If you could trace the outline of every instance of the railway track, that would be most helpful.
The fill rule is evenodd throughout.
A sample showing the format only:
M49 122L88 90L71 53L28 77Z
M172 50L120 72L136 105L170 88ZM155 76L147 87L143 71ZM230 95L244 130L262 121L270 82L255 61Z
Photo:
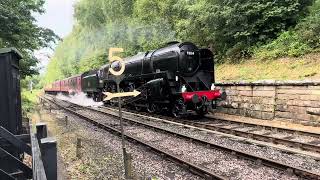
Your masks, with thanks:
M198 175L206 179L228 179L228 178L218 175L203 167L197 165L193 163L180 158L177 156L163 149L159 149L159 148L149 143L126 133L125 132L124 136L126 139L138 144L142 145L155 152L162 156L163 156L189 170L193 173ZM42 99L47 102L51 104L53 104L66 111L79 117L83 119L104 130L106 130L116 135L121 136L121 131L118 129L109 125L104 124L96 121L89 117L81 114L72 109L72 107L65 107L54 101L43 97L39 97Z
M254 155L235 149L234 149L217 144L192 137L172 131L153 125L137 120L132 118L124 117L124 120L128 123L133 124L137 124L154 130L159 131L176 136L180 138L187 139L190 141L209 147L222 150L234 155L260 163L264 165L287 171L290 171L299 176L309 178L316 179L320 179L320 175L311 171L304 169L285 164L274 160L259 156ZM206 177L217 178L219 179L224 177L215 174L204 168L183 160L175 155L165 151L160 150L148 143L135 138L135 137L126 134L127 139L135 141L148 147L161 154L163 154L173 160L186 165L198 174L206 174L205 178ZM99 127L119 134L119 130L111 126L105 127L106 125L102 124L91 119L83 115L82 115L71 109L58 104L51 100L47 99L45 100L56 104L61 108L86 120L94 124ZM108 113L104 111L91 108L88 108L92 111L111 116L118 117L117 114L110 112ZM84 108L84 107L74 104L73 103L73 107ZM166 121L166 123L170 123L170 121Z
M212 123L212 119L208 118L201 121L207 121L207 123L201 122L194 122L186 120L172 120L178 122L182 122L182 123L197 127L211 130L229 134L242 137L249 138L256 140L273 143L274 144L278 144L294 148L302 149L303 150L313 152L320 153L320 141L316 139L320 138L320 135L308 132L290 131L286 129L276 128L266 126L258 125L254 125L247 123L236 123L232 122L224 121L224 123ZM308 142L302 142L295 140L293 140L299 137L297 136L301 136L299 138L309 139L311 138L312 140ZM275 137L280 136L284 132L290 132L289 134L285 133L282 137ZM314 138L308 137L311 133L313 137L318 137ZM251 126L253 128L247 128ZM244 128L246 130L240 130Z
M320 132L318 133L308 131L296 130L288 128L282 127L276 127L269 125L253 123L240 121L230 120L222 119L213 117L209 115L209 116L205 118L210 121L214 120L215 121L219 121L222 123L234 124L243 125L260 129L270 130L278 132L285 132L294 134L299 135L303 135L318 138L320 138ZM320 144L320 141L319 143L316 144Z
M320 153L320 134L304 131L299 131L286 128L273 127L271 126L255 124L243 122L231 121L220 119L216 119L208 117L205 117L201 119L195 120L178 119L170 117L160 115L156 115L157 118L162 119L166 119L175 122L200 128L219 132L229 134L240 137L247 138L264 142L272 143L276 145L283 145L287 147L293 148L310 152ZM129 112L139 114L144 116L148 115L146 113L129 110ZM109 107L108 110L117 110ZM320 158L320 155L315 158Z

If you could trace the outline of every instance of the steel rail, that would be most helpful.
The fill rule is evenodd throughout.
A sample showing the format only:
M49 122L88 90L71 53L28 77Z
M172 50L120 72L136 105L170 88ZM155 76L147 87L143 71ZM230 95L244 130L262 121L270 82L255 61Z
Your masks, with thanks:
M188 169L191 172L197 175L206 179L229 179L225 177L217 174L216 174L208 169L197 165L191 162L184 160L177 156L165 150L157 148L157 147L145 141L133 136L126 133L124 135L126 139L132 141L132 142L140 144L157 153L180 165L184 168ZM98 122L94 120L75 111L63 106L52 100L47 99L43 97L39 97L41 98L49 103L55 104L57 106L62 109L83 119L104 130L106 130L115 134L119 136L121 136L121 131L115 128Z
M233 135L245 138L248 138L265 142L269 142L270 143L283 145L294 148L298 147L300 149L312 152L319 153L320 153L320 146L318 145L296 141L291 140L289 139L279 138L261 134L257 134L249 131L245 131L237 130L234 128L229 128L218 125L208 124L190 121L188 120L184 120L172 118L170 118L170 121L181 123L192 126L219 132ZM307 133L313 134L312 137L316 137L316 133L301 131L299 132L295 130L293 130L290 132L294 132L299 134L310 135ZM240 122L237 124L247 124L256 127L260 125L254 125L250 123L244 123ZM278 129L280 128L273 128L269 130L273 130ZM320 135L318 134L317 138L320 138ZM264 125L259 126L264 128ZM288 129L284 129L283 131L287 130ZM140 115L139 113L136 115Z
M201 131L205 131L219 135L228 137L233 138L251 143L269 147L275 148L285 152L309 156L315 159L316 160L320 160L320 154L316 152L310 151L303 151L299 146L300 149L293 147L289 147L287 146L283 147L279 146L275 143L262 141L256 140L251 138L238 136L231 134L226 133L213 130L207 129L200 127L193 126L191 122L190 126L189 124L184 124L179 120L172 118L172 120L168 120L162 119L158 117L152 117L139 113L141 112L137 113L131 112L130 110L128 111L123 111L123 113L130 114L141 117L148 120L159 121L167 123L171 123L175 124L179 126L190 128L197 129ZM101 108L109 110L114 111L115 111L115 109L108 107L98 107ZM264 138L269 139L269 135ZM264 143L270 143L269 145ZM164 115L160 115L158 116L162 116ZM190 122L192 121L188 121L186 122Z
M170 134L182 138L187 139L190 141L198 143L204 145L208 147L211 147L225 151L232 154L243 158L252 160L259 163L276 168L278 169L291 171L297 175L300 176L309 178L320 179L320 174L315 173L304 169L285 164L281 162L255 155L250 154L243 151L242 151L228 147L223 146L216 143L209 142L196 138L185 135L169 130L152 125L126 117L123 117L123 120L130 122L134 124L138 124L152 129ZM88 109L97 112L101 113L105 115L110 115L114 117L118 117L118 115L117 114L109 113L99 110L88 107L86 107L73 103L69 102L67 102L79 107Z
M261 134L257 134L252 132L246 131L237 130L232 128L222 127L217 125L207 124L195 122L186 121L182 121L184 123L193 126L203 128L220 132L234 135L242 137L249 138L261 141L268 142L276 144L279 144L291 147L297 147L301 149L313 152L320 153L320 146L302 142L290 140L290 139L279 138L265 135ZM176 122L181 122L181 121L177 121L173 120Z
M148 124L125 117L123 117L123 120L130 122L134 124L137 124L150 128L170 134L181 138L189 139L190 141L198 143L204 145L208 147L211 147L225 151L229 153L237 156L242 157L245 159L249 159L256 162L263 164L267 166L273 167L278 169L291 171L297 175L299 176L311 178L315 178L320 179L320 174L315 173L307 170L291 166L291 165L284 164L278 161L247 153L246 152L227 147L214 143L205 141L200 139L181 134L176 132L172 131L152 125ZM114 117L118 117L117 115L110 113L89 108L87 108L104 114L110 115Z
M229 120L218 118L211 117L206 116L205 118L206 118L210 120L215 120L229 122L237 124L244 124L253 127L261 127L265 129L271 130L275 130L285 132L290 132L294 134L298 134L310 136L318 138L320 138L320 133L313 132L300 130L296 130L288 128L282 127L277 127L269 125L258 124L254 123L238 121L233 120Z

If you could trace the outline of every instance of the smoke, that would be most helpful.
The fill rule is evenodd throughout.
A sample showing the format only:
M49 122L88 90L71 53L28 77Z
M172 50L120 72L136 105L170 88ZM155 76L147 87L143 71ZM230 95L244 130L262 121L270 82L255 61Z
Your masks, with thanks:
M125 57L134 55L141 51L144 52L148 50L152 50L158 48L166 43L177 39L175 33L168 24L170 24L165 20L155 22L151 24L145 24L133 19L129 20L126 20L114 22L109 22L89 31L85 28L81 29L82 33L81 32L82 37L77 44L83 45L74 52L79 53L73 57L78 57L81 62L86 58L93 57L98 54L105 53L109 48L114 47L120 47L124 48L124 54L121 54Z
M85 93L81 93L73 95L71 95L67 96L60 93L55 97L58 99L68 101L79 105L86 106L94 106L92 107L102 106L103 104L103 102L95 102L92 98L88 98Z
M52 82L55 80L64 78L90 70L99 68L103 65L108 63L107 55L109 47L120 47L124 49L124 53L118 56L123 58L137 54L139 52L143 52L159 48L168 42L175 40L176 35L166 20L156 21L151 24L146 24L134 19L104 23L100 26L96 28L89 28L83 25L77 24L69 36L59 43L51 60L48 66L47 71L45 76L46 82Z

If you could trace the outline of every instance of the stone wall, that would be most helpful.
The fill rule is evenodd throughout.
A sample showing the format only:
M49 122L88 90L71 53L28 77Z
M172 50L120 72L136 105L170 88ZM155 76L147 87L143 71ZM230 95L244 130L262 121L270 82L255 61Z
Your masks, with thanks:
M261 119L271 120L276 118L289 119L298 122L312 124L320 124L320 82L290 82L264 81L266 82L242 83L224 83L216 84L217 87L226 92L227 96L226 100L217 103L217 111L220 112L229 114L246 116Z

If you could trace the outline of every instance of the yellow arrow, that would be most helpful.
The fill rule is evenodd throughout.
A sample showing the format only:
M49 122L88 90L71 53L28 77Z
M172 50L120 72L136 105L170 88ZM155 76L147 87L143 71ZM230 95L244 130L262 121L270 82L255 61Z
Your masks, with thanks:
M104 98L103 102L104 101L107 101L113 99L111 98L120 97L134 96L134 97L138 96L141 92L140 92L136 90L132 91L134 92L127 92L117 93L103 92L103 94L104 94L108 97Z

